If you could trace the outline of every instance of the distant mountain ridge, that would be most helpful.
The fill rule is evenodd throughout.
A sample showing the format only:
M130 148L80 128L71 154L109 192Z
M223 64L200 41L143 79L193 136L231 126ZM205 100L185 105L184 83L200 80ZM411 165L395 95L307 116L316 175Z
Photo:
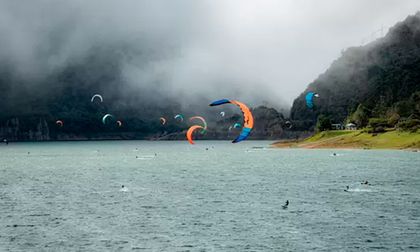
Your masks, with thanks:
M146 83L141 87L132 87L122 76L122 58L128 55L139 56L122 45L109 46L105 45L94 48L87 54L68 63L64 67L33 80L22 78L17 72L14 64L10 64L6 59L0 57L0 139L6 138L12 141L93 140L120 139L185 139L185 131L192 123L187 119L195 114L205 116L210 127L208 133L200 138L205 139L231 139L234 134L239 134L236 129L228 133L229 127L242 120L240 110L228 106L223 108L227 115L222 121L217 109L208 107L209 102L208 97L200 97L199 102L193 101L187 107L180 102L187 100L181 95L169 95L170 92L159 92L155 89L147 89L148 85L160 86L157 82ZM251 139L279 139L285 135L282 129L284 118L282 114L274 109L260 106L255 108L254 114L257 120L255 128L251 135ZM115 115L114 121L104 125L101 120L103 116L108 113ZM104 98L103 102L91 102L91 97L99 92ZM182 123L173 119L177 113L182 113L186 117ZM159 117L165 117L167 121L166 125L161 125ZM58 119L65 123L62 127L55 124ZM122 120L122 127L117 127L115 120Z
M21 116L11 118L0 124L0 138L5 138L11 141L51 141L92 140L184 140L186 131L193 123L189 121L187 116L183 122L176 123L169 116L167 121L171 121L166 125L160 125L159 121L153 122L145 122L139 119L136 121L124 121L124 125L120 128L115 125L103 125L99 119L82 122L84 118L76 117L66 125L62 127L56 125L52 118L48 119L48 115L35 115L31 116ZM296 137L298 133L288 130L284 130L285 120L283 115L274 109L262 106L252 109L256 123L249 139L261 139L276 140L282 138ZM232 128L233 124L240 123L242 119L239 111L238 112L209 122L209 127L205 134L196 135L198 139L207 140L228 140L239 134L241 130ZM87 130L82 130L84 126Z

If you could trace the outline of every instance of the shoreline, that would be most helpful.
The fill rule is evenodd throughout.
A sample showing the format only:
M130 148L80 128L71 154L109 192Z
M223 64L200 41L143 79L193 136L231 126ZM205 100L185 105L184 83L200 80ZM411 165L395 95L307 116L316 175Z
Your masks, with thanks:
M321 132L303 140L285 141L274 142L271 146L275 148L292 148L315 149L367 149L365 150L373 149L406 150L415 152L420 151L420 132L402 132L394 130L391 130L387 132L376 134L371 134L360 130L350 131L339 130L335 131L327 131Z

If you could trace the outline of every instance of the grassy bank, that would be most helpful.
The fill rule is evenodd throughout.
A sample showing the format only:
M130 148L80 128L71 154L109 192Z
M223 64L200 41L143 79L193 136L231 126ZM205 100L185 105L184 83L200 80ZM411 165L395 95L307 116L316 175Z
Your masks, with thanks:
M413 133L397 131L397 130L390 131L378 134L373 134L367 133L361 130L356 131L327 131L318 133L302 141L290 142L280 142L272 144L276 147L313 148L346 148L391 149L420 149L420 132Z

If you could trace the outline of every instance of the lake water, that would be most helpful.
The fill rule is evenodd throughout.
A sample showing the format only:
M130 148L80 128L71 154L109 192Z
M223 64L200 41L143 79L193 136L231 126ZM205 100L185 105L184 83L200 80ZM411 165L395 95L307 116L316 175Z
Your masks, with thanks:
M327 251L420 250L420 153L403 151L272 149L266 141L248 141L237 144L220 141L198 141L194 147L186 142L104 141L100 142L16 143L0 146L0 251L268 251ZM286 200L291 201L287 209L282 208ZM371 185L360 185L366 179ZM343 191L348 184L349 192Z

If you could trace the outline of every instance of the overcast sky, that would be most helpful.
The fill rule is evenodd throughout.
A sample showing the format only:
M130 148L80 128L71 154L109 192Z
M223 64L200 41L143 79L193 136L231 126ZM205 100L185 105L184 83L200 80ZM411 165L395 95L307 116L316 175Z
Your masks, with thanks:
M291 105L292 101L339 56L342 49L369 41L380 36L381 32L371 35L383 27L385 34L389 27L420 10L420 0L191 0L187 1L167 0L132 1L80 0L28 0L24 1L0 0L0 57L10 59L17 67L22 75L31 78L60 68L73 58L80 57L93 46L105 42L113 44L120 42L136 45L144 52L151 52L154 56L147 59L130 59L124 68L125 79L133 85L152 85L156 79L166 83L165 89L169 92L208 95L212 98L229 95L238 89L238 96L244 99L254 99L255 103L266 101L275 106Z

